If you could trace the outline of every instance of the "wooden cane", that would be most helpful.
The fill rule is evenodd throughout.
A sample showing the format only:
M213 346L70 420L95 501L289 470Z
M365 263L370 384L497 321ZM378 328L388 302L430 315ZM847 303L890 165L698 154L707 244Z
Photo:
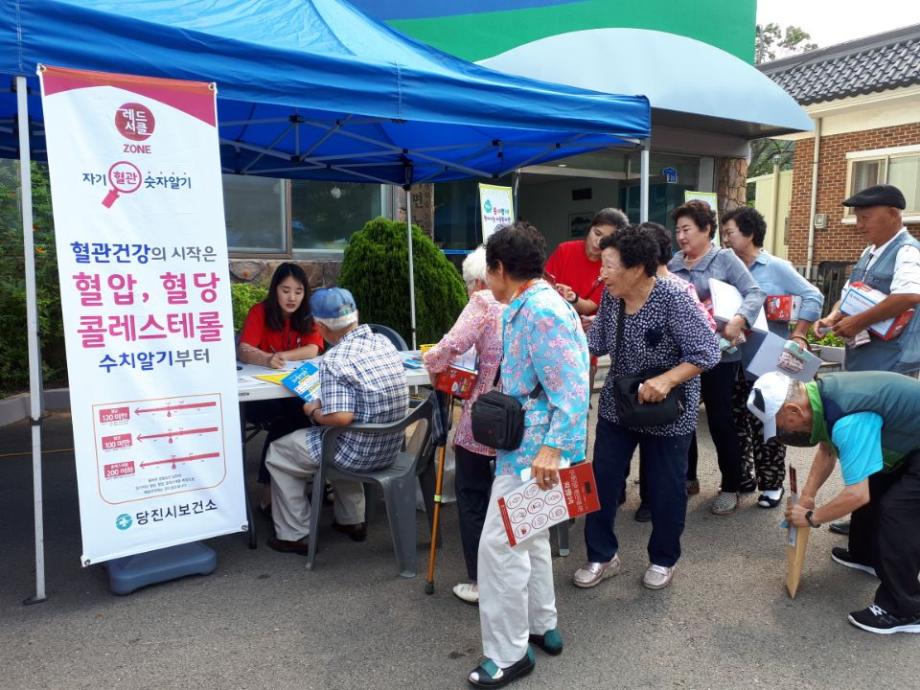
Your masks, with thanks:
M444 468L446 459L447 436L452 415L453 395L448 397L447 412L447 418L445 422L445 434L444 443L439 449L435 488L433 500L434 506L430 544L428 568L425 589L426 594L430 595L434 593L434 577L436 558L437 536L439 524L440 509L442 501L442 492Z

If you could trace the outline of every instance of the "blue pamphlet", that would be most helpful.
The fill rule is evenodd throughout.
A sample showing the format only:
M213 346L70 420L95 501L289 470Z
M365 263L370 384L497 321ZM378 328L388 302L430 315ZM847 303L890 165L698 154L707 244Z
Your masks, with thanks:
M281 383L290 390L299 396L303 401L307 403L320 400L320 379L319 368L314 362L306 362L283 379Z

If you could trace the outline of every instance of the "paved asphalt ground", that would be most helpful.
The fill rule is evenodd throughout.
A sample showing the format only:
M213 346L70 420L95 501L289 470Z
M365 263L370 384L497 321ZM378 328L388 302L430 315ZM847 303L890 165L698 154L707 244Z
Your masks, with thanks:
M303 557L274 553L264 545L270 526L259 517L259 550L249 551L241 534L211 540L220 557L216 573L147 588L124 598L109 593L104 567L80 568L80 537L69 416L58 414L45 422L45 508L48 602L27 608L20 602L33 592L33 567L30 456L28 426L19 424L0 429L0 688L254 688L461 688L480 655L478 610L455 599L449 589L464 574L454 505L446 506L435 595L423 594L427 536L419 513L421 576L407 581L396 576L384 511L379 511L367 542L358 545L328 528L331 510L326 512L316 571L306 572ZM760 510L749 495L736 515L716 518L707 509L717 486L714 453L707 433L701 432L702 494L691 499L681 559L672 587L655 593L640 586L650 525L635 523L636 486L618 517L624 572L590 591L575 590L569 579L584 557L580 522L573 530L572 556L554 560L558 608L567 648L555 659L539 653L536 672L512 687L527 688L920 688L920 636L874 636L849 626L845 614L868 605L874 590L874 579L832 563L829 548L844 542L825 530L813 533L799 597L790 601L783 588L785 557L779 510ZM811 453L793 450L789 456L805 473ZM254 477L259 442L249 447L248 473Z

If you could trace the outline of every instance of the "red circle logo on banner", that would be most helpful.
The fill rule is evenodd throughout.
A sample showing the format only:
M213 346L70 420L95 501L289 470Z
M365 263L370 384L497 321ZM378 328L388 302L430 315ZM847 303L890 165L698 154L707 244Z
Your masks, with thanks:
M139 103L130 102L124 104L117 109L115 115L115 125L121 135L133 141L143 141L147 139L153 134L155 127L155 119L151 110L146 106Z

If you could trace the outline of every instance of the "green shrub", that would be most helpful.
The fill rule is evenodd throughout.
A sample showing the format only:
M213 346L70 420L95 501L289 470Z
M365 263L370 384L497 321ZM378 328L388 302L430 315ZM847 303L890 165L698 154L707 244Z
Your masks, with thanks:
M231 283L231 296L233 316L234 331L238 333L242 328L244 321L250 310L254 305L264 300L267 295L268 291L266 287L250 283Z
M19 183L18 162L0 160L0 397L27 389L29 381L27 328L26 323L25 267L18 193ZM42 351L42 371L45 384L51 386L66 385L66 361L49 186L46 166L35 163L31 170L33 197L33 238L35 246L36 280L39 334Z
M354 295L362 322L383 324L396 329L411 346L407 237L406 223L377 218L368 222L361 230L353 234L345 249L339 283ZM417 344L437 342L452 326L467 300L464 284L458 272L428 236L417 226L412 227L416 300Z

